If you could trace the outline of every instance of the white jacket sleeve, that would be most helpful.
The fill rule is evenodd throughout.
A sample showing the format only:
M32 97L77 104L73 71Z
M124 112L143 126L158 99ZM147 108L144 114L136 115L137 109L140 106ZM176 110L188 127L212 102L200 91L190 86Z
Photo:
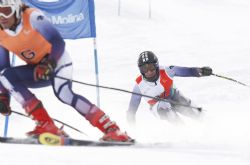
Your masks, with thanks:
M133 89L133 93L130 100L129 107L127 113L127 121L130 123L135 123L135 116L141 101L141 97L143 97L139 94L141 94L140 90L137 84L136 84Z

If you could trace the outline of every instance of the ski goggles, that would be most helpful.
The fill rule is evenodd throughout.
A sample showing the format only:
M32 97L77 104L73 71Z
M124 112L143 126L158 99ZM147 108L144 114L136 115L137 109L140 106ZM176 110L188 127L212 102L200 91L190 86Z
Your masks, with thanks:
M148 63L150 64L146 64L139 67L142 74L143 73L144 74L148 72L149 71L151 71L152 72L156 70L156 68L154 64L152 63Z
M0 7L0 17L3 16L5 18L9 18L15 13L14 6L3 6L5 7Z

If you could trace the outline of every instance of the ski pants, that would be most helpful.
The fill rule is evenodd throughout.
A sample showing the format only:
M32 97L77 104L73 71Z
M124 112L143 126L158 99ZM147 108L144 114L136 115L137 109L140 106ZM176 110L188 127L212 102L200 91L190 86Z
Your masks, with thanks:
M152 107L152 111L155 116L159 118L164 119L170 120L172 121L179 120L177 113L179 113L185 116L192 118L196 118L200 117L201 112L198 110L194 108L192 108L191 100L183 95L179 90L175 89L174 90L174 91L170 98L166 98L166 101L160 101L155 105ZM167 100L170 100L168 103Z
M14 67L5 68L0 75L0 92L8 92L12 96L23 106L35 95L28 88L38 88L45 87L51 85L53 89L55 96L62 102L71 106L84 116L88 113L90 109L93 105L89 100L82 96L77 94L72 91L72 78L73 68L71 59L66 51L65 51L58 61L55 69L53 75L50 80L42 80L34 81L34 70L37 65L22 65ZM60 77L66 78L64 79L58 77Z

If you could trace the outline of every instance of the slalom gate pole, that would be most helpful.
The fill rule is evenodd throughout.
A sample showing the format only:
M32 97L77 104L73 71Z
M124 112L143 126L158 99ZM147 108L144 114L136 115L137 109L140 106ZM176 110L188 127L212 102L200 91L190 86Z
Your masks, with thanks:
M9 116L6 116L5 119L4 131L4 135L2 136L7 137L8 132L9 120ZM14 66L15 64L15 60L16 60L14 52L12 56L11 66Z
M151 0L148 0L148 18L151 19L152 11L152 9Z
M169 103L181 106L188 107L196 109L200 111L203 109L200 107L193 106L179 103L172 100L168 100L163 98L155 97L154 97L147 95L142 94L133 92L126 90L118 88L111 87L99 85L88 83L83 82L75 80L72 80L64 77L58 76L54 76L61 79L67 80L80 84L88 86L96 87L106 89L118 91L122 92L127 93L133 94L145 97L157 100L158 101L160 101L169 102Z
M94 53L95 67L96 82L97 85L99 85L99 73L98 64L98 60L97 49L96 38L93 38ZM97 101L97 106L100 107L100 91L98 86L96 86L97 88L96 87Z
M84 136L88 136L88 135L78 129L74 127L59 120L53 118L51 119L61 124L63 124L63 126L67 126L67 127L72 129L80 133L86 135ZM28 118L30 118L30 117L26 115L16 111L11 110L13 111L11 112L21 116Z
M121 12L121 0L118 0L118 11L117 9L118 13L118 16L120 16Z
M4 129L4 133L3 137L7 137L8 131L9 120L9 116L5 116L5 122Z
M222 78L227 80L232 81L247 87L250 87L250 85L248 85L239 81L232 78L231 78L224 76L212 73L212 75L217 77Z

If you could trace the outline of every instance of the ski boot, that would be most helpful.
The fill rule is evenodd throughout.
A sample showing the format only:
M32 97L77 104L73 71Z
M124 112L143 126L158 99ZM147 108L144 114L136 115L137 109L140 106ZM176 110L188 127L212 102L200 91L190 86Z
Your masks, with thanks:
M64 131L60 129L56 126L51 118L43 106L40 100L39 100L34 97L28 101L24 106L24 108L27 114L35 121L36 121L36 127L31 131L26 133L27 136L32 137L37 137L41 134L47 132L60 136L68 136Z
M99 140L105 141L124 142L133 142L134 140L130 138L127 134L120 131L120 129L116 123L110 120L110 118L100 109L94 105L93 105L88 114L85 116L88 121L95 127L96 127L104 133L104 136Z

